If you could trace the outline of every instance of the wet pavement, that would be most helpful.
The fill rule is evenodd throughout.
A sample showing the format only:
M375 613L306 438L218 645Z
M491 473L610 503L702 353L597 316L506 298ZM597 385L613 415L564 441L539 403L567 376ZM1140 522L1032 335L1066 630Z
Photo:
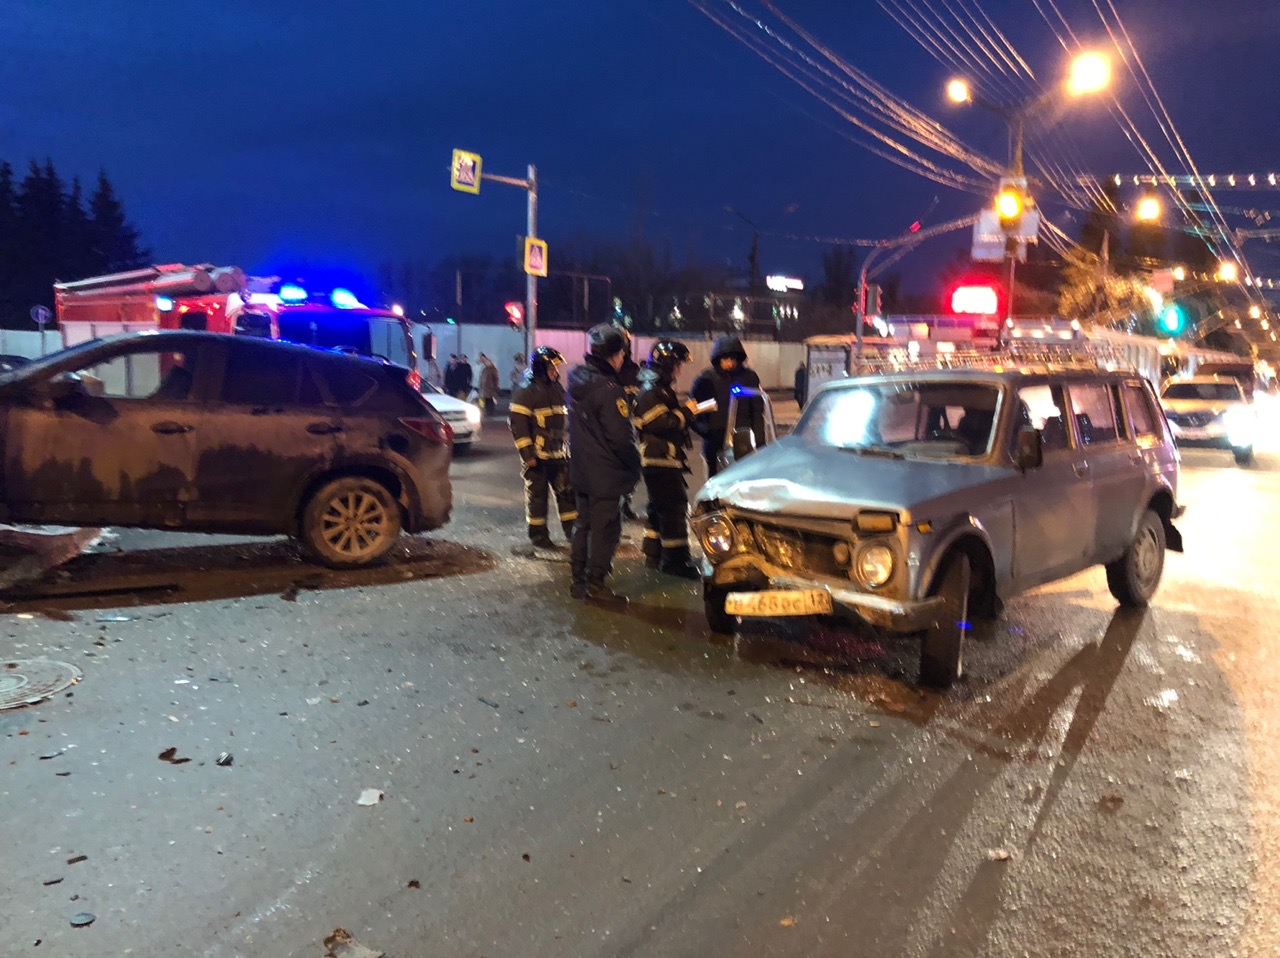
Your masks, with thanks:
M426 955L1273 955L1280 936L1280 710L1272 531L1280 527L1280 456L1237 470L1226 453L1190 452L1184 457L1185 555L1169 555L1164 585L1148 613L1118 613L1098 569L1020 598L972 644L966 681L942 695L914 686L916 646L837 625L754 624L733 642L709 637L695 586L644 571L631 525L614 586L634 599L624 615L567 600L565 565L524 557L514 457L496 426L480 449L455 463L456 519L438 535L410 540L384 569L339 575L304 565L288 542L122 532L105 551L76 560L0 615L5 659L56 658L84 671L82 682L37 706L0 712L0 806L8 848L0 878L0 955L319 956L337 927L390 958Z

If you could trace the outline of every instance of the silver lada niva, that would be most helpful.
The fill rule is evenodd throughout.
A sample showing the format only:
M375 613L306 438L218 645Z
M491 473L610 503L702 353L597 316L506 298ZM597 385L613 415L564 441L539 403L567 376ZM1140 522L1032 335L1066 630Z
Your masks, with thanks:
M1179 457L1153 389L1140 375L1089 362L1019 363L1015 358L1006 364L868 375L828 383L816 393L791 434L740 460L707 482L695 499L692 521L703 551L704 600L710 628L729 635L741 616L852 615L886 631L922 635L920 677L924 684L947 686L962 674L963 643L972 618L996 617L1004 598L1100 564L1105 566L1110 591L1123 606L1144 606L1160 583L1166 549L1183 550L1176 528Z

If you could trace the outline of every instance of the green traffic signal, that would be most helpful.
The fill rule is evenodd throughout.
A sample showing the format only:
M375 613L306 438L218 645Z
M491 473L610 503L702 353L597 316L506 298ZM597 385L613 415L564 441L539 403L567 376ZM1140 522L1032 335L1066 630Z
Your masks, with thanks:
M1158 329L1160 333L1169 336L1177 336L1186 330L1187 318L1185 311L1176 304L1170 304L1161 313L1158 320Z

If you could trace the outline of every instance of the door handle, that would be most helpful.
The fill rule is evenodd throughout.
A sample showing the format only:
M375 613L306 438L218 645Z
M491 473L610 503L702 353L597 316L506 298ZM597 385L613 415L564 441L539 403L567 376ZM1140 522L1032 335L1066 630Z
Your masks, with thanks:
M194 431L194 426L173 421L163 421L153 424L152 431L158 434L165 435L185 434Z
M326 435L338 433L343 430L340 424L329 422L314 422L306 425L306 432L317 435Z
M1079 478L1087 478L1090 473L1090 464L1082 462L1077 462L1072 465L1074 474Z

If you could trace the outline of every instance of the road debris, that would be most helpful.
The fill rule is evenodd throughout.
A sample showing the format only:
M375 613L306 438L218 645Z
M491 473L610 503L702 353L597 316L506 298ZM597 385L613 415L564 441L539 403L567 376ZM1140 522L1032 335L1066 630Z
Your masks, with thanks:
M64 880L61 876L56 878L48 880L43 881L42 883L45 887L56 885L62 882Z
M421 887L420 881L416 879L412 879L407 883L407 887L411 889L420 889Z
M788 916L781 919L779 923L781 927L793 927L796 923L796 919L792 916Z
M1005 861L1010 860L1012 856L1010 852L1003 848L993 848L987 850L987 859L991 861Z
M132 621L133 617L124 615L103 615L95 618L95 623L118 623Z
M529 853L525 853L521 856L523 861L527 862L531 862L531 857Z
M320 704L322 700L322 697L310 697L306 698L306 704L314 706Z
M233 765L234 757L230 752L222 751L219 754L215 760L216 765L223 767L229 767Z
M363 806L370 806L378 804L383 798L384 794L381 790L373 788L366 788L361 793L355 804Z
M1100 797L1099 804L1103 809L1110 811L1115 811L1123 804L1124 800L1123 796L1115 793L1107 793Z
M499 708L499 704L484 697L478 696L477 698L479 702L488 706L495 709Z
M71 916L70 923L73 927L86 927L96 921L96 915L88 912L80 912Z
M66 865L73 865L87 860L88 856L82 853L81 855L75 856L66 860Z
M55 752L46 754L39 756L39 760L50 760L56 758L65 753L65 749Z
M345 928L338 927L322 941L327 950L324 958L383 958L384 952L371 949L364 946L352 937Z
M177 751L176 747L169 747L157 755L159 760L175 765L185 764L192 760L188 757L177 757Z

